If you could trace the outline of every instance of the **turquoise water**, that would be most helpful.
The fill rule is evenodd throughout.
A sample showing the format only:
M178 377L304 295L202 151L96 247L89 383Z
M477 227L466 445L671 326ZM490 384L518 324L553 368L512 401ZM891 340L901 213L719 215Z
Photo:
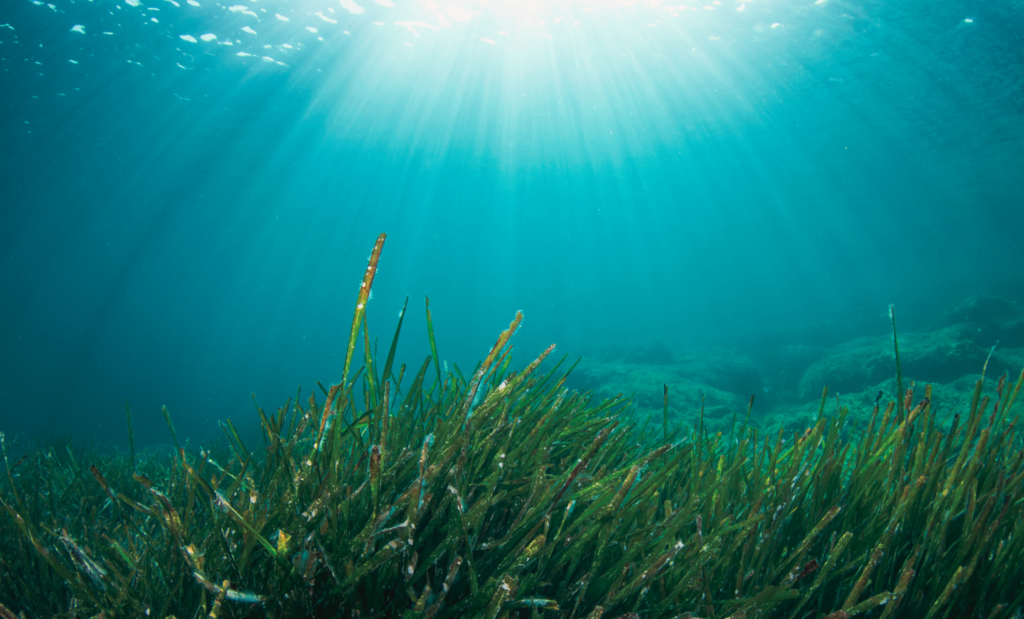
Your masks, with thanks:
M1019 3L735 0L659 2L238 1L237 6L205 0L7 0L0 16L0 431L31 438L60 433L117 444L124 443L124 401L131 401L139 443L166 441L159 405L168 405L181 433L205 440L226 416L253 427L250 391L267 407L280 406L298 387L338 381L359 280L377 234L389 234L368 314L384 355L404 299L410 297L399 359L416 368L427 353L423 295L430 295L441 358L467 373L520 308L527 318L515 341L517 359L524 364L552 342L573 360L627 342L683 351L718 345L752 354L781 342L828 348L856 336L888 334L890 302L911 332L972 295L1019 299L1024 261L1024 13ZM754 381L762 397L776 387Z

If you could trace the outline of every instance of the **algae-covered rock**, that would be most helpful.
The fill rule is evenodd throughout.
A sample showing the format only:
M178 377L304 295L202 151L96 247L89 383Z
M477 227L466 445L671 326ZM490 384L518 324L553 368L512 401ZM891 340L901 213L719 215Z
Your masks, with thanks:
M608 346L583 359L570 380L571 387L594 391L601 397L632 396L638 415L651 415L660 424L663 407L663 385L668 384L670 421L692 423L698 418L703 397L706 423L711 430L727 428L735 413L743 417L752 395L757 395L750 424L766 428L802 429L815 423L818 417L823 387L830 388L823 412L834 415L839 406L849 406L851 420L869 417L879 390L883 391L882 405L897 398L896 369L891 334L856 338L831 348L796 344L757 349L750 355L726 348L695 348L674 350L661 343ZM923 332L899 332L899 347L904 389L917 381L917 398L922 397L925 383L933 385L935 400L945 407L962 404L963 392L969 392L988 361L986 390L993 392L999 376L1006 372L1016 381L1024 362L1024 313L1012 302L994 298L968 299L940 316Z
M978 339L993 344L997 341L1004 347L1013 348L1024 347L1024 311L1017 304L1005 299L994 297L978 297L964 300L943 314L931 324L929 331L955 325L965 325L971 328Z
M695 353L680 354L674 363L636 363L637 356L628 355L625 359L612 359L606 350L600 357L583 359L572 375L569 383L571 387L595 392L601 398L611 397L620 393L631 397L639 415L655 415L660 422L664 403L664 384L669 387L669 415L672 422L694 423L699 417L703 398L705 418L712 429L720 425L714 420L731 419L733 413L744 414L750 397L722 387L738 380L757 382L756 371L749 366L741 373L732 374L725 367L730 355L708 354L704 361Z
M641 346L614 345L606 347L585 358L580 367L587 372L599 366L615 366L620 369L615 373L622 373L627 368L661 368L668 375L674 374L683 379L733 393L750 395L759 392L764 388L765 382L762 371L756 362L748 356L726 348L697 348L674 351L660 343Z
M971 325L960 324L925 333L908 333L899 335L899 349L902 372L905 377L919 377L940 383L948 383L966 375L980 372L996 341L980 342L977 329ZM895 362L892 338L884 336L859 338L836 347L823 358L811 365L801 378L799 391L801 398L811 397L825 385L841 393L861 391L895 375Z
M993 378L1007 372L1011 381L1016 379L1024 365L1024 347L1010 349L997 347L993 354L988 367L988 376Z
M729 349L719 348L701 348L687 351L679 355L679 359L674 368L680 377L692 379L747 398L751 395L761 393L765 386L765 379L761 369L752 358Z

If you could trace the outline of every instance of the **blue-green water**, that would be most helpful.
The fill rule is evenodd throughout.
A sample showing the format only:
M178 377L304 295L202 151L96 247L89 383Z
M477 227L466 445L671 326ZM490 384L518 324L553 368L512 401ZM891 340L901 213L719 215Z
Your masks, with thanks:
M206 0L4 0L0 19L0 432L32 438L69 431L79 438L124 443L124 400L131 401L139 443L166 441L159 406L168 405L181 433L205 440L225 417L252 425L250 391L274 408L297 390L338 380L358 284L377 233L389 233L368 314L384 355L404 298L411 297L399 358L417 368L427 350L422 304L429 293L441 358L467 373L520 308L527 317L514 345L523 364L553 342L572 359L620 342L659 343L674 351L719 345L751 353L786 342L828 347L857 336L888 333L887 304L894 303L907 330L920 328L965 297L1024 297L1024 7L1018 2L910 2L791 0L640 2L370 2L239 0L235 7Z

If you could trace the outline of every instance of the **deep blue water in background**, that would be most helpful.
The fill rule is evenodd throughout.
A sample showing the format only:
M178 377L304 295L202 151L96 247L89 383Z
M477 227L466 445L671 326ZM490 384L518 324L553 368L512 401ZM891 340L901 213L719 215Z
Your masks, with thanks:
M218 434L217 419L254 426L250 391L271 409L296 392L338 380L358 285L377 233L389 233L368 314L384 356L405 295L411 296L398 358L415 369L428 353L422 303L429 293L441 357L468 372L520 308L527 318L514 343L522 364L553 342L572 359L610 341L662 342L672 347L713 344L742 347L770 339L830 339L887 332L889 302L909 329L966 295L993 293L1018 299L1024 289L1024 7L1010 2L783 0L657 3L365 3L360 14L328 0L239 0L235 10L209 1L144 0L137 6L111 0L6 1L0 7L0 426L10 436L66 434L123 445L125 400L132 402L138 444L167 441L159 406L168 405L180 433L201 441Z

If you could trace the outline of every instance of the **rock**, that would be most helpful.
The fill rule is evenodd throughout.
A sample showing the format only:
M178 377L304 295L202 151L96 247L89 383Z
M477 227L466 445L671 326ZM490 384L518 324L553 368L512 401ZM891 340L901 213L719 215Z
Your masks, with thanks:
M655 343L641 346L615 345L606 347L585 358L580 367L593 369L599 365L619 366L620 370L629 366L659 366L667 372L673 373L682 380L705 384L722 390L748 395L761 392L765 384L762 371L750 357L725 348L701 348L674 352L662 343Z
M697 381L747 398L751 395L762 393L765 386L764 376L760 369L751 358L728 349L716 348L692 349L682 353L673 368L681 379Z
M664 384L669 386L669 416L673 423L683 422L687 424L696 423L700 415L702 395L704 399L704 415L710 427L718 427L726 419L731 420L734 411L741 417L745 414L749 398L717 387L696 377L683 376L685 365L645 364L622 361L584 359L576 368L567 383L569 387L594 392L601 399L621 394L631 397L639 415L651 415L660 422L663 412Z
M757 396L750 424L770 430L802 431L818 420L822 388L830 387L823 413L834 416L839 406L849 406L851 423L867 423L878 391L883 390L883 403L897 399L892 335L860 337L830 348L801 345L780 345L760 349L754 357L725 348L700 348L673 350L661 343L608 346L583 359L568 380L567 387L594 392L598 397L631 396L639 420L650 415L654 424L660 425L663 412L663 385L669 385L669 423L691 426L698 422L703 398L705 420L709 431L728 431L734 415L743 420L752 394ZM1024 311L1011 302L996 298L978 298L966 300L941 316L927 331L899 333L899 346L904 389L916 382L915 404L923 396L925 381L933 384L934 411L960 410L969 405L973 386L987 362L985 392L993 395L1000 376L1008 372L1009 392L1024 366Z
M991 343L983 347L978 341L977 330L967 324L957 324L928 333L908 333L899 335L899 348L901 367L905 382L915 379L941 383L951 382L963 376L980 372L991 350ZM808 369L800 381L799 396L805 399L811 397L827 384L831 390L846 393L862 391L896 374L896 367L891 337L878 336L859 338L838 346Z
M932 331L955 325L961 325L973 331L978 342L983 345L992 346L997 340L1002 347L1015 348L1024 347L1024 311L1017 304L1001 298L993 297L968 298L941 315L930 327Z

